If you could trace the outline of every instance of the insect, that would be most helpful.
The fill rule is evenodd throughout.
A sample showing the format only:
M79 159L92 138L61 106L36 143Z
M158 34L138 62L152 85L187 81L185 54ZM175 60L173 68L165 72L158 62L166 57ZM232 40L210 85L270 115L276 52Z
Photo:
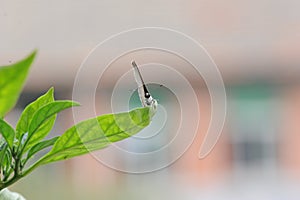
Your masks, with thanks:
M142 77L137 65L135 61L132 61L132 65L134 69L134 76L138 86L138 92L141 102L144 107L150 107L154 110L156 110L157 104L157 100L152 97L145 84Z

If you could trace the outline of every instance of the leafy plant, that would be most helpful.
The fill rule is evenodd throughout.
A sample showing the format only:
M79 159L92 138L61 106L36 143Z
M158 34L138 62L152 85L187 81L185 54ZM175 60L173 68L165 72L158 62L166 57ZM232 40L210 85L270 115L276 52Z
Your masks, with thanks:
M150 123L153 113L149 107L138 108L128 112L104 115L83 121L73 126L67 130L60 136L49 139L45 139L53 127L55 122L57 113L74 106L79 106L79 103L67 100L54 100L54 89L50 88L46 93L27 106L22 113L14 129L9 123L4 120L4 116L12 109L16 102L23 86L30 67L35 57L36 53L35 51L25 59L13 65L0 67L0 131L1 135L0 142L0 191L27 175L39 166L58 161L63 160L84 154L107 147L110 143L119 141L139 132ZM51 146L51 150L31 165L29 161L39 152Z

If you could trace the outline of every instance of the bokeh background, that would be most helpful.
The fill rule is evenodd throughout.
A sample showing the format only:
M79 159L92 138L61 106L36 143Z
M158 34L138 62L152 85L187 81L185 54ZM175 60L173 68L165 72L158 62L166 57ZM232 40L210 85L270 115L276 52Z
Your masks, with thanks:
M300 122L300 2L295 0L228 1L202 0L144 1L130 0L126 1L104 0L99 1L93 0L81 1L77 0L43 1L0 0L0 64L5 65L15 62L37 48L39 52L30 72L29 78L16 108L8 115L7 120L14 124L22 110L29 103L52 86L56 87L56 99L71 99L74 80L81 63L91 50L100 42L118 32L138 27L155 26L170 28L186 33L204 46L218 66L225 83L228 103L226 123L221 137L214 149L205 159L198 159L198 152L208 127L210 116L210 100L204 82L196 79L191 80L197 93L201 118L198 134L191 146L178 161L168 167L156 172L144 174L126 174L111 169L98 162L90 155L83 156L66 161L41 167L26 178L14 185L11 189L21 193L30 200L72 199L76 200L87 199L91 200L102 199L118 200L123 199L207 199L214 200L237 199L300 199L299 185L300 181ZM60 134L72 124L72 114L70 109L60 114L52 135ZM100 95L109 101L114 82L117 78L112 70ZM125 158L119 161L127 165L140 164ZM105 106L99 103L100 112L105 112ZM83 118L89 117L92 113L87 113ZM168 157L166 153L160 159ZM164 99L164 93L159 97Z

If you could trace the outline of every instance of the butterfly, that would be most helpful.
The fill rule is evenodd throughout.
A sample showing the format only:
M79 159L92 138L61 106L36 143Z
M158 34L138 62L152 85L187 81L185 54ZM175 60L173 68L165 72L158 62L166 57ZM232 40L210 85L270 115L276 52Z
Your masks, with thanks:
M149 91L144 82L141 74L135 61L132 61L132 65L134 69L134 76L138 86L138 91L139 97L141 102L144 107L149 107L153 109L154 110L156 110L157 106L157 100L152 97Z

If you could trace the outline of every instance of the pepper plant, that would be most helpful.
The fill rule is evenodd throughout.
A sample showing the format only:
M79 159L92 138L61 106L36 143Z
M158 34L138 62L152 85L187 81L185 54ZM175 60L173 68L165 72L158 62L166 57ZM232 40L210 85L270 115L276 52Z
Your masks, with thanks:
M36 53L35 51L26 58L12 65L0 67L0 165L0 191L14 183L27 175L39 166L58 161L89 153L89 152L107 147L110 143L119 141L139 132L149 124L154 113L151 108L147 107L135 109L129 112L114 114L108 114L89 119L76 124L57 137L46 139L54 124L58 113L64 110L75 106L79 106L79 103L67 100L55 100L54 95L54 89L50 88L45 94L26 106L19 118L16 127L12 127L5 119L6 114L13 108L16 103L25 81L30 67L35 57ZM49 147L50 150L33 163L29 162L37 153Z

